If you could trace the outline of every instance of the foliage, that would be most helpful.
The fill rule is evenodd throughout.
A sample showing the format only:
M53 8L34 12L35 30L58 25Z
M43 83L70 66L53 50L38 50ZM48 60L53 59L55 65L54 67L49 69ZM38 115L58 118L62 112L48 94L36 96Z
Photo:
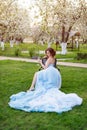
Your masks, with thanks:
M15 56L20 56L21 50L20 52L20 48L16 48L15 51Z
M3 36L4 40L9 40L9 39L12 35L15 38L17 38L21 37L22 39L26 37L25 36L27 37L29 34L30 27L30 23L29 20L30 22L29 12L26 11L26 9L19 8L18 3L17 5L18 0L6 0L2 1L0 0L0 36Z
M1 75L0 82L0 125L0 129L3 130L48 130L86 130L87 128L87 88L86 90L87 84L87 69L82 68L68 67L60 66L62 78L62 86L61 90L66 93L76 93L81 97L83 98L83 104L80 106L74 107L71 111L60 114L54 113L46 113L30 112L30 113L18 110L13 109L8 106L9 98L12 94L15 94L21 91L26 91L30 86L33 76L33 75L38 69L38 68L37 64L33 63L29 63L16 61L11 61L8 60L4 61L0 61L0 77ZM68 76L67 74L68 72Z
M87 53L77 53L77 58L78 60L83 59L87 59Z
M39 55L39 50L35 49L37 48L31 47L33 48L29 48L29 54L30 58L37 58Z
M20 36L23 38L31 36L33 37L34 41L45 39L46 42L53 40L57 38L61 41L61 39L60 35L62 34L61 29L62 31L61 27L64 26L66 29L64 36L67 40L66 34L67 31L69 35L69 29L71 26L72 30L79 31L84 39L86 39L87 34L86 29L87 15L87 1L85 0L80 0L76 1L70 0L36 0L29 5L29 8L20 8L20 6L18 4L18 0L3 0L5 1L0 0L0 35L3 35L4 39L8 38L10 36L18 37Z
M50 37L52 39L56 39L56 38L61 41L62 40L63 42L67 42L71 30L78 31L80 32L82 37L85 39L86 39L86 34L87 36L86 29L86 25L87 19L86 21L87 16L86 18L87 10L87 2L83 0L74 1L70 0L51 0L53 1L47 0L36 0L36 6L35 6L31 7L34 8L38 7L36 8L40 11L39 12L38 14L35 14L35 18L41 18L41 22L37 24L41 25L40 26L39 28L43 31L38 31L37 29L37 33L42 32L40 33L44 32L48 34L48 41L50 41ZM60 31L63 30L62 27L63 29L64 27L64 31ZM34 35L36 33L35 31ZM36 22L35 20L34 22ZM36 37L37 39L37 36Z

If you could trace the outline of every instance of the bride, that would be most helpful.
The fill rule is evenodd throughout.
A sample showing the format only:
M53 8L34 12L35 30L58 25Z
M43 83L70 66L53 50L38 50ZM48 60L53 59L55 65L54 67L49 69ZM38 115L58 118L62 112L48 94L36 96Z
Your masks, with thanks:
M39 62L43 68L43 70L36 72L33 78L31 86L27 91L28 92L22 92L15 94L13 94L10 98L9 106L15 109L23 110L29 112L35 111L36 112L54 112L61 113L67 111L72 110L73 107L77 105L81 105L82 103L82 98L81 98L76 94L74 93L66 94L58 89L62 88L61 87L61 76L59 70L54 67L55 61L55 54L56 54L53 48L47 48L45 51L47 58L47 62L46 60L45 66L40 60Z

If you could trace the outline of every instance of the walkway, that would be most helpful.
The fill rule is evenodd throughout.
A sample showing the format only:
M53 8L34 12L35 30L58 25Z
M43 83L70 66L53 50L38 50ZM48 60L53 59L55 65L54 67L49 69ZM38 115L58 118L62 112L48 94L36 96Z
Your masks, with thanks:
M22 61L29 62L38 63L38 61L34 59L22 58L10 57L0 56L0 60L11 60ZM87 64L80 63L76 63L66 62L57 62L57 65L67 66L78 67L87 68Z

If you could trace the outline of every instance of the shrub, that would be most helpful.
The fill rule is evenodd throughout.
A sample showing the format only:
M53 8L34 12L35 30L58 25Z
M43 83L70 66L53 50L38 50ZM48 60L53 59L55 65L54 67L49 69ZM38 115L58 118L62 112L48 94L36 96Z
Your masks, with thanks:
M83 59L87 59L87 53L77 53L77 58L78 60Z
M19 56L20 54L21 53L19 48L16 48L15 51L15 56Z
M31 58L35 58L36 59L38 57L39 53L37 49L33 47L29 49L29 55Z

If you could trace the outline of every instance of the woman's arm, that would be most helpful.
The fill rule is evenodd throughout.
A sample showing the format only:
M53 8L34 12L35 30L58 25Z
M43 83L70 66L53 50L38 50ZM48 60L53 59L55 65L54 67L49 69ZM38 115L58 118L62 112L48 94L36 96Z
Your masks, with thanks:
M50 63L50 58L48 58L45 64L45 66L40 59L39 63L41 64L41 65L43 69L49 68L48 67Z
M38 61L43 69L45 68L45 66L42 62L42 60L40 60Z

